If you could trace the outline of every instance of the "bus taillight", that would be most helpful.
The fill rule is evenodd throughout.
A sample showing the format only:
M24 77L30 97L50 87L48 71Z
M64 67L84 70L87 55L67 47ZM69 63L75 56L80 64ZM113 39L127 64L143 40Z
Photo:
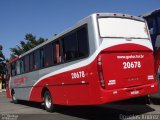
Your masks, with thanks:
M105 88L105 83L103 74L102 65L102 59L100 55L99 54L97 63L98 65L98 73L101 87L104 88Z

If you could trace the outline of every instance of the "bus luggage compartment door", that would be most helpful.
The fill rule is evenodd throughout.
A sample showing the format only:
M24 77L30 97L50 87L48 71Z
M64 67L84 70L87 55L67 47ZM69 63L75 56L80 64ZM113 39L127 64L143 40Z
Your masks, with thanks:
M138 86L143 85L149 83L153 83L151 82L155 80L154 73L154 63L153 59L152 52L131 52L127 53L103 53L100 55L102 60L103 77L104 77L105 84L105 88L108 89L114 89L130 87Z

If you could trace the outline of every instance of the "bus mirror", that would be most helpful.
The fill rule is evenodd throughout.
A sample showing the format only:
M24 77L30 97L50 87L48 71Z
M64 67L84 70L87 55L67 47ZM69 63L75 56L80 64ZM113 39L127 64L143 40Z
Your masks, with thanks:
M152 27L149 31L152 36L153 34L153 29Z
M158 35L155 42L155 47L158 48L160 47L160 35Z

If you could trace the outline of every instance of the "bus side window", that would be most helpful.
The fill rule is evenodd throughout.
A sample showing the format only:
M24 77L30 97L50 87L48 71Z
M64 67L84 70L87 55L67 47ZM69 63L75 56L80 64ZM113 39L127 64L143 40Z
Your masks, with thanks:
M81 29L77 31L78 46L78 50L79 58L81 58L87 56L88 56L89 52L88 43L88 38L87 27L85 27L81 28Z
M29 61L30 65L29 63L30 72L31 71L35 69L35 58L34 53L31 53L29 56Z
M63 41L63 55L64 61L68 61L78 58L78 42L76 36L76 32L73 33L63 38L65 39L61 40Z
M61 56L60 49L60 45L59 41L55 42L53 44L53 64L57 64L61 62Z
M44 48L44 61L45 65L44 63L45 67L48 67L52 65L53 64L52 60L53 62L52 57L53 59L52 54L53 54L52 51L52 44L47 44Z
M16 63L16 73L19 74L20 74L20 60L17 60Z
M11 65L11 75L14 76L16 75L16 65L14 61Z
M35 51L35 69L39 69L40 67L40 50L36 50L38 51Z
M29 55L28 55L26 56L25 57L25 72L29 72Z
M61 62L60 49L60 44L56 44L56 59L57 63L60 63Z
M44 66L44 49L42 47L40 50L40 68L43 68Z
M24 62L25 60L23 57L20 61L20 73L24 73L25 69L24 63L26 62Z

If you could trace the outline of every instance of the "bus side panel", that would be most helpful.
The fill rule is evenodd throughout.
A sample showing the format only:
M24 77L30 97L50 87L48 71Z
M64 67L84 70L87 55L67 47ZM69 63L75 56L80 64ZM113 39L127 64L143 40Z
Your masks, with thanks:
M65 88L59 85L60 86L48 86L49 91L51 92L52 98L52 99L55 105L56 104L65 105L67 100L66 101Z
M19 100L27 100L28 102L28 96L31 89L30 87L18 87L20 88L16 87L14 89L13 87L15 94L16 98Z
M30 95L29 100L32 101L42 102L42 92L43 88L47 88L50 91L53 98L51 99L53 99L55 104L65 104L64 94L64 90L62 89L64 89L61 84L61 79L64 77L60 75L58 76L52 76L48 78L43 79L35 85L31 91Z
M12 77L10 82L10 86L11 90L14 90L16 98L20 100L27 100L28 102L29 98L30 92L32 89L33 85L39 78L39 71L33 71L32 73L28 73L15 76ZM38 92L36 92L38 94L34 95L34 97L38 95L40 93ZM38 85L39 88L38 88L35 90L38 91L36 90L41 88L40 87L40 85L39 87ZM36 98L38 98L37 96Z
M73 105L87 105L96 104L100 103L100 98L101 94L100 93L99 82L97 72L97 65L95 60L94 62L89 65L88 66L73 70L66 73L64 75L66 79L63 81L68 85L64 86L66 92L67 100L68 103L66 104ZM83 74L84 72L84 76Z
M40 102L42 102L42 98L41 94L42 90L42 87L37 87L39 86L36 87L32 87L31 91L35 91L31 93L30 96L33 96L29 98L29 101Z
M37 86L43 86L48 88L52 95L53 102L54 104L69 105L84 105L99 104L101 103L101 99L100 87L97 73L96 69L97 69L96 59L95 61L91 63L91 64L84 67L80 68L70 71L58 74L42 80L33 88L31 92L30 99L32 101L38 101L41 99L40 96L40 88L36 87ZM47 87L46 85L47 83Z
M30 95L29 101L40 102L41 102L43 101L42 97L43 99L42 92L43 88L46 88L50 91L53 98L52 99L54 100L54 104L58 104L65 105L66 104L66 100L64 99L65 95L64 94L64 89L63 91L64 87L56 86L48 85L50 86L42 86L44 87L40 86L42 87L35 86L37 87L33 87L31 91L32 91Z

